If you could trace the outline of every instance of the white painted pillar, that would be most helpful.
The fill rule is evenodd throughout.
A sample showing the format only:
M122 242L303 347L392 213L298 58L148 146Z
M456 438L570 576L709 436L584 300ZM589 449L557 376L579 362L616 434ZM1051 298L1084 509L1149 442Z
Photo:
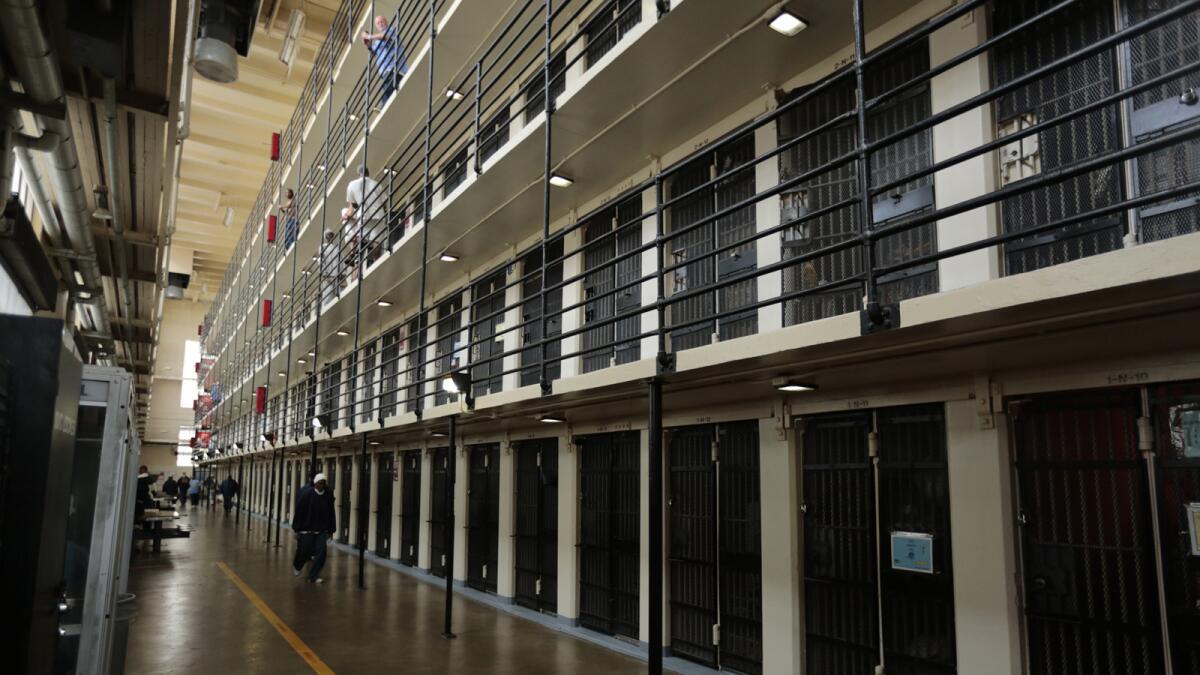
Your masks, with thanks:
M1012 489L1006 424L1002 415L995 415L994 429L980 430L976 400L948 401L945 406L948 441L948 467L955 611L955 625L959 672L986 675L1015 675L1021 671L1020 643L1021 635L1016 570L1015 532L1012 523Z
M569 619L578 619L579 591L578 544L579 538L579 487L578 483L579 467L578 447L573 445L569 430L559 438L558 446L559 460L558 482L557 593L557 609L560 616Z
M390 544L388 556L391 560L400 558L401 546L400 540L401 536L400 517L402 511L401 506L404 473L402 463L404 456L393 449L389 451L393 453L392 499L390 518Z
M937 208L943 208L990 192L998 186L993 154L987 153L935 173L935 199ZM943 160L992 140L996 132L991 107L985 104L935 126L933 130L933 154L935 162ZM932 79L931 84L932 113L937 113L987 90L990 84L988 56L984 53ZM939 261L939 284L942 291L971 285L1001 276L1000 251L995 247ZM985 40L988 36L983 11L976 10L933 33L929 38L931 67L942 63ZM937 250L943 250L995 235L999 230L997 206L991 205L938 221L937 226Z
M639 608L638 637L643 644L649 641L649 578L650 572L649 549L649 526L650 522L649 507L649 430L641 430L639 434L639 446L647 450L639 453L639 592ZM664 610L668 607L667 600L668 594L664 593ZM669 642L666 630L664 630L664 642ZM668 586L664 577L664 590ZM663 611L665 623L667 612Z
M468 492L470 472L469 455L460 438L456 448L457 454L455 470L454 501L454 563L453 572L455 580L465 582L467 575L467 537L468 515Z
M417 566L425 571L431 569L430 557L431 546L430 548L431 528L430 523L432 484L433 458L431 450L426 446L421 455L420 493L419 504L420 509Z
M651 276L640 287L640 303L643 308L650 308L640 315L640 330L644 333L658 329L658 315L654 308L657 301L657 276ZM641 276L655 275L658 271L657 248L649 248L641 253L640 262ZM655 216L644 217L641 223L641 245L651 245L655 242L657 231L657 220ZM653 334L641 339L640 346L640 359L655 358L658 350L658 340ZM642 193L642 214L653 213L657 206L656 192L653 186ZM657 171L659 167L656 161L653 171Z
M358 542L360 522L358 505L359 491L362 486L361 482L362 470L360 460L357 456L352 459L352 464L353 468L351 478L350 499L349 510L350 516L349 521L349 543L356 546Z
M368 454L367 459L371 468L368 482L366 487L368 495L368 505L367 512L368 518L366 547L367 551L374 551L379 518L383 515L377 513L378 495L379 491L373 483L379 480L380 460L382 454Z
M759 237L755 242L756 266L762 268L777 263L782 259L781 232ZM780 197L773 196L757 202L754 207L756 233L777 227L780 223ZM755 192L761 192L777 185L779 181L778 158L773 158L756 164L755 169ZM782 288L782 272L776 271L759 276L755 279L758 300L762 301L780 296ZM757 313L759 334L781 328L783 324L783 309L781 305L775 304L760 308ZM760 155L773 149L778 145L776 123L772 122L757 128L754 133L755 154ZM774 97L768 96L770 110L775 107Z
M582 248L583 236L582 229L577 229L564 236L564 250L563 273L564 279L575 277L583 271L584 264ZM575 334L562 339L562 354L575 354L563 359L561 363L561 377L565 379L582 373L582 358L577 354L582 344L581 334ZM579 279L564 286L562 294L562 306L567 307L583 301L583 280ZM568 333L582 326L585 309L581 306L574 309L563 312L561 320L563 333Z
M763 671L771 673L800 673L802 666L801 645L802 641L801 600L802 589L801 526L799 519L798 455L794 431L781 432L778 418L759 419L760 503L762 566Z
M501 445L499 468L498 533L498 549L496 577L497 585L497 595L506 598L515 597L515 466L516 462L515 449L510 441L504 441Z
M509 392L520 387L521 374L519 370L521 355L518 351L522 344L523 335L529 328L515 328L523 322L521 296L521 284L515 282L527 272L519 261L509 266L505 283L511 285L505 291L505 305L508 309L504 313L502 322L497 327L497 332L507 331L501 335L502 348L504 352L514 352L503 358L501 367L507 373L502 376L502 389Z

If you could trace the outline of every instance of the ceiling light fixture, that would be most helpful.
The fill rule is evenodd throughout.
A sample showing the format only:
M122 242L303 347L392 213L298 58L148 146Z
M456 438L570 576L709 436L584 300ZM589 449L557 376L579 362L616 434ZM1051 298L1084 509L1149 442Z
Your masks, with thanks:
M782 7L769 23L769 27L782 35L790 37L794 36L808 27L808 23L803 19L783 8Z
M299 358L298 360L297 358L297 362L301 364L306 364L307 360L303 358Z
M555 173L550 176L549 183L556 187L566 188L572 185L574 181L572 178L556 173Z
M369 445L373 446L377 446L381 445L381 443L377 441L369 441Z
M450 99L455 101L459 101L464 98L464 94L454 89L446 89L446 97Z
M386 300L381 299L376 303L381 307L388 307L392 306L392 303Z
M286 377L287 375L287 373L283 371L281 371L276 374L280 377Z
M543 423L561 423L565 422L565 419L556 415L549 414L540 416L538 420Z
M343 329L339 329L336 331L336 335L344 337L349 335L349 333Z
M227 228L231 227L234 217L235 212L233 207L227 207L223 220L223 225Z
M805 382L784 378L777 378L772 381L772 385L778 390L784 392L793 393L810 392L818 389L818 385L810 382Z
M449 252L444 252L440 254L439 259L442 262L451 263L459 261L459 256L453 254Z

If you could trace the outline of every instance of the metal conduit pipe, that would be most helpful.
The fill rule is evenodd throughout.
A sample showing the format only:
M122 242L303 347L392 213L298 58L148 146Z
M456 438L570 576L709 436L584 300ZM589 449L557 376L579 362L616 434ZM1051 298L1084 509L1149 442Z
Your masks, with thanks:
M42 218L42 227L54 248L63 249L65 245L62 234L62 229L52 208L36 166L28 149L19 145L14 148L14 154L19 164L26 183L29 187L34 204ZM71 279L73 274L70 263L65 259L59 256L54 256L63 279Z
M90 229L90 218L82 176L69 124L66 120L39 117L45 131L56 135L60 141L48 153L53 170L51 176L66 234L78 256L77 265L86 285L94 291L93 321L98 332L107 337L113 336L105 305L101 272L98 265L94 238ZM39 103L54 103L63 100L63 89L58 65L39 18L36 0L0 0L0 24L17 77L21 82L26 94Z
M120 288L118 294L118 303L123 304L125 317L130 320L136 316L132 306L132 291L129 281L126 257L126 243L124 237L124 215L123 206L118 194L119 178L117 165L118 147L116 92L116 84L112 78L105 78L103 82L105 146L107 157L105 164L108 188L108 204L112 217L112 226L116 240L114 248L117 268L120 276ZM126 354L129 359L133 360L132 350L128 350Z

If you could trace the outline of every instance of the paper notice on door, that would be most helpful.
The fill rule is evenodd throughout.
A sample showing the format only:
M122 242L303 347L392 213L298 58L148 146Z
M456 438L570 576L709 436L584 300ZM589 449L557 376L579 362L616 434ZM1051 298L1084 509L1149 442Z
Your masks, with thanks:
M933 562L933 536L927 533L905 532L896 531L891 533L892 569L902 571L914 572L930 574L934 573Z

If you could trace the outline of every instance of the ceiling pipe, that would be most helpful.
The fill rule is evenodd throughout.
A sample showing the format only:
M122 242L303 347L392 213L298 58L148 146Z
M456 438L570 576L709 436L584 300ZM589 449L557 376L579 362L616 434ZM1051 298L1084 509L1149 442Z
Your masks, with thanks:
M47 196L43 182L28 148L18 146L13 150L35 206L41 216L42 229L50 241L51 245L60 250L66 248L61 226ZM73 283L73 272L69 261L60 256L52 256L56 261L63 279L69 283Z
M76 261L85 284L94 293L94 305L84 307L91 311L96 330L108 340L112 339L112 330L105 305L102 277L97 260L94 238L90 229L90 216L79 162L68 121L43 116L38 118L46 132L55 134L60 141L47 153L52 167L51 178L66 234L78 257ZM5 0L0 6L0 23L11 62L26 94L37 103L62 103L64 96L59 66L40 20L37 0Z
M125 211L119 195L120 178L118 168L118 128L115 79L105 77L103 84L105 147L108 157L105 163L108 192L108 204L112 217L112 227L115 238L114 248L116 260L116 265L120 278L120 287L118 291L118 304L124 306L125 317L131 319L136 316L132 303L133 295L129 280L126 256L126 241L124 235ZM133 343L126 343L126 356L130 363L136 358Z
M41 152L51 152L61 139L54 133L47 131L40 136L36 137L20 133L13 133L13 143L14 147Z

